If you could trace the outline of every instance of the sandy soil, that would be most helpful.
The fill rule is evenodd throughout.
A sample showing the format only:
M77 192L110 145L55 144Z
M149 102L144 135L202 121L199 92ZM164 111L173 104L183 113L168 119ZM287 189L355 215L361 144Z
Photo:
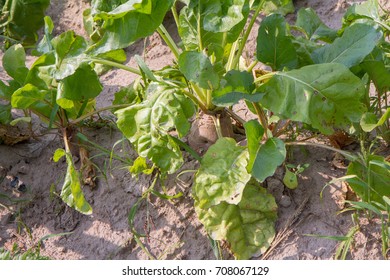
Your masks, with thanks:
M66 162L54 163L51 159L55 150L63 145L59 138L54 134L13 146L0 146L0 172L19 177L26 184L28 191L20 196L11 192L5 179L0 185L1 191L23 201L15 215L7 210L0 210L0 245L10 249L14 243L25 249L35 245L43 236L73 231L71 235L48 238L43 244L41 253L54 259L148 259L147 255L137 244L129 227L127 216L131 208L151 182L147 176L132 178L124 164L115 160L111 165L107 157L94 150L90 150L99 169L96 189L84 188L85 196L94 209L93 216L84 216L65 205L58 197L66 168ZM300 175L298 188L293 191L286 189L282 183L283 169L278 170L274 177L267 179L265 184L269 191L274 194L279 205L279 219L276 226L281 240L266 257L270 259L333 259L338 242L307 235L344 236L353 225L350 214L339 214L346 191L340 182L323 188L328 182L343 175L346 169L336 167L332 162L334 154L318 148L292 150L291 163L309 163L310 167ZM168 177L167 188L171 194L183 192L183 197L170 202L153 197L141 206L136 217L135 228L140 232L148 231L148 238L142 239L145 245L154 257L164 259L215 259L205 231L194 213L191 192L192 172L179 176ZM85 35L82 26L82 13L89 1L53 0L49 12L56 25L55 34L72 28L79 34ZM362 231L357 234L348 258L355 259L381 259L380 227L375 220L369 221L361 219ZM296 0L296 8L311 7L317 11L322 20L332 27L340 27L342 14L350 4L362 1L328 0ZM110 105L119 87L129 84L135 76L121 70L113 70L101 77L105 89L98 99L98 106ZM151 69L157 69L172 61L172 56L157 34L146 39L147 50L145 58ZM114 128L105 127L98 129L84 129L89 139L109 149L123 137ZM135 158L135 153L123 142L113 148L119 155ZM129 55L142 54L144 46L143 40L126 49ZM254 52L256 28L248 41L247 50L249 54ZM196 163L188 157L182 170L192 170L196 168ZM173 22L167 19L167 28L172 30ZM0 79L4 78L4 72L0 65ZM131 58L126 64L136 66ZM290 223L294 214L297 218ZM288 17L294 21L294 14ZM323 189L322 199L320 194Z

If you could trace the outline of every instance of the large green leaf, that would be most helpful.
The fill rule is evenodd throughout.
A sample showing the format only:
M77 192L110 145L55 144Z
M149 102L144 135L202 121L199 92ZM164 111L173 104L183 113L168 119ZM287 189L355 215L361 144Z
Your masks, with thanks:
M321 40L327 42L332 42L337 36L337 31L326 26L318 16L315 11L311 8L301 8L297 14L297 18L296 25L304 30L308 36L310 40Z
M50 0L7 0L2 8L2 20L6 21L4 28L4 33L5 35L14 39L20 41L24 44L34 44L38 37L37 31L43 26L44 22L43 20L45 11L50 4Z
M92 208L86 200L82 191L80 180L80 176L79 172L75 168L71 154L62 149L57 149L52 159L56 162L65 155L67 164L68 165L64 182L60 196L65 203L69 206L84 214L88 215L92 214Z
M306 66L298 70L294 70L287 72L280 72L273 76L271 80L259 88L258 91L266 93L261 102L266 107L275 113L295 121L300 121L309 124L318 129L325 134L329 134L333 133L335 128L343 128L354 122L359 122L362 115L366 110L365 105L361 101L365 94L365 87L363 83L359 78L352 74L348 68L340 64L331 63L329 64L323 64Z
M12 107L22 109L27 109L32 105L37 102L43 100L48 92L44 90L40 90L40 89L31 84L26 84L26 85L22 87L13 93L11 100Z
M390 164L383 157L375 155L370 155L367 160L367 162L364 166L362 163L356 161L349 164L347 171L347 175L356 175L356 178L347 179L347 181L353 190L365 201L374 201L382 203L383 201L382 197L385 196L390 197Z
M116 49L124 48L135 42L137 40L148 36L152 34L162 22L167 12L171 7L174 1L170 0L164 1L154 0L142 1L142 3L146 3L146 5L134 5L136 4L140 4L140 1L131 0L120 6L111 6L108 4L102 4L102 1L95 1L98 5L103 5L107 9L113 9L100 12L93 8L94 18L97 22L103 20L102 31L103 35L100 41L98 42L92 47L91 52L96 53L104 53ZM149 8L147 7L151 7L150 12L146 13Z
M205 209L222 202L226 202L230 204L238 204L241 199L244 187L251 178L250 174L245 170L248 162L248 154L245 148L237 145L233 138L220 138L217 142L208 149L201 162L201 166L196 175L194 189L198 202L198 206Z
M11 46L4 54L3 59L3 65L4 69L8 74L11 77L21 85L23 85L26 78L28 71L28 69L25 65L26 57L24 49L22 45L19 44Z
M118 118L117 123L119 128L135 147L140 156L148 158L164 172L173 173L182 165L183 161L180 148L168 135L173 129L177 131L178 137L182 137L187 134L190 128L190 124L188 120L195 112L194 104L178 90L174 88L169 88L152 82L149 86L147 97L142 103L133 105L115 112Z
M338 38L331 44L326 45L319 49L313 52L312 57L315 63L339 63L343 64L349 68L358 64L363 61L366 56L371 53L381 37L383 35L373 27L369 25L357 23L345 29L343 35L339 38Z
M77 70L71 75L65 78L59 83L57 97L57 104L64 108L69 108L68 104L69 104L68 100L79 101L85 101L89 99L92 99L99 95L99 94L103 88L96 73L89 64L84 64L81 66L79 66Z
M244 189L242 198L238 205L235 205L224 202L209 208L200 208L199 201L195 196L195 209L200 220L203 224L210 235L214 240L224 240L228 242L232 251L237 259L248 259L253 256L266 251L269 247L274 238L275 234L274 224L277 218L277 206L272 195L268 194L264 188L248 184Z
M212 97L213 103L218 106L231 106L237 103L242 99L246 99L251 101L256 102L260 101L261 95L259 94L252 94L255 88L253 75L247 71L241 72L237 70L232 70L225 74L225 75L221 80L219 89L212 91Z
M194 82L203 88L208 89L217 89L219 85L219 77L210 61L208 57L202 53L193 51L185 51L180 54L179 59L179 66L180 70L188 80Z
M251 172L252 176L256 178L258 181L263 182L267 177L272 176L275 172L278 166L280 166L284 161L286 157L286 149L283 141L277 138L269 138L265 143L261 145L257 152L253 165Z
M257 59L262 62L270 66L274 70L281 70L285 67L292 69L296 67L298 63L298 57L291 38L287 32L287 24L283 16L279 14L272 14L264 19L261 24L258 32L257 43Z

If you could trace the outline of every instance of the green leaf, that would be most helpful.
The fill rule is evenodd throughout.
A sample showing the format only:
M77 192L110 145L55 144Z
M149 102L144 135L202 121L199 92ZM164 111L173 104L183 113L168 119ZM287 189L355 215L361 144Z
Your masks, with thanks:
M26 45L31 45L35 43L38 37L37 31L43 26L44 22L43 20L45 12L50 3L50 0L13 0L11 1L7 0L2 8L2 24L4 19L6 21L5 30L4 32L7 36L19 41Z
M204 5L205 7L202 14L203 18L203 26L204 30L216 33L223 32L228 32L235 26L244 20L245 18L243 11L248 4L248 0L208 0Z
M219 89L212 91L212 97L213 103L218 106L231 106L239 102L239 100L244 99L250 100L252 102L259 102L261 98L262 94L251 94L255 88L253 75L247 71L241 72L237 70L232 70L225 74L225 75L221 80Z
M129 172L133 175L138 175L142 173L147 174L151 174L150 170L151 171L153 171L153 168L150 168L147 163L145 158L141 157L137 157L132 166L129 167Z
M94 98L99 95L103 88L95 71L88 64L84 64L77 69L72 75L65 78L59 83L58 91L57 96L57 104L64 108L69 108L68 104L69 104L68 100L77 101L83 101Z
M275 172L277 167L281 165L284 161L286 157L286 151L285 146L283 141L277 138L269 138L264 144L260 146L253 164L252 172L252 176L256 178L259 182L263 182L267 177L272 176Z
M300 121L311 125L325 134L332 134L335 128L343 128L355 122L359 122L366 109L365 105L361 101L365 94L365 87L361 80L350 72L348 68L340 64L330 63L332 64L323 64L306 66L298 70L294 70L287 72L280 72L276 74L265 84L257 90L265 93L262 102L264 106L280 116L296 121Z
M295 9L294 8L293 1L291 0L266 0L266 1L262 10L267 14L273 13L277 13L283 15L285 15L289 13L293 13Z
M52 32L54 29L54 24L52 20L49 16L45 16L44 18L45 26L44 31L45 29L45 34L44 36L37 46L36 52L39 54L44 54L49 52L53 50L53 45L52 47L51 41L52 35L51 37Z
M208 89L217 89L219 85L219 77L210 61L208 57L202 53L197 52L193 51L185 51L180 54L179 59L179 68L180 70L188 80L197 83L201 88Z
M195 209L200 221L202 222L210 236L215 240L224 240L228 242L232 251L237 259L248 259L254 255L263 254L270 246L275 236L275 232L274 225L277 218L277 206L273 197L263 188L248 184L244 190L242 198L239 204L235 205L224 202L209 208L201 208L195 196Z
M313 52L312 56L314 63L340 63L349 68L358 64L363 61L366 56L371 53L381 37L383 35L373 27L369 25L357 23L345 29L343 35L339 38L338 38L331 44L326 45L319 49Z
M92 208L86 200L82 191L80 180L80 174L76 169L73 162L72 155L69 153L65 153L67 164L68 165L64 182L60 196L65 203L69 206L75 209L83 214L88 215L92 214ZM56 153L55 152L56 159L60 156ZM60 154L62 152L57 152Z
M56 162L57 162L64 156L65 156L66 153L64 149L57 149L54 153L53 157L53 161Z
M344 16L343 17L343 25L348 25L357 20L362 19L369 19L380 23L381 19L379 11L379 5L377 0L369 0L361 3L357 3L348 8Z
M55 71L54 77L59 80L67 77L75 73L76 71L85 60L85 52L87 47L87 43L85 39L80 36L75 34L74 31L67 31L56 37L52 39L51 43L55 51L56 63L54 73Z
M281 70L285 67L290 68L295 68L298 63L297 53L296 52L291 38L287 32L287 24L283 16L278 14L272 14L264 19L261 23L258 33L257 42L257 59L262 62L270 66L274 70Z
M346 180L354 191L366 202L369 201L375 201L383 204L382 196L390 196L390 189L389 185L390 179L390 164L383 157L375 155L370 155L367 160L367 166L357 161L351 162L348 167L347 171L347 175L355 175L359 178L357 180L349 179Z
M11 108L12 108L10 104L6 105L0 104L0 124L8 124L10 123L12 119Z
M10 76L14 79L21 85L23 85L26 78L28 72L28 68L25 66L26 56L25 51L22 45L19 44L11 46L4 54L3 59L3 65L4 69L8 74Z
M226 202L230 204L237 204L240 202L243 192L245 186L251 177L246 170L248 159L248 154L245 148L237 145L233 138L220 138L217 142L208 149L201 162L201 166L196 175L194 189L197 199L199 208L206 209L222 202Z
M248 121L244 124L245 132L247 138L247 142L249 154L249 161L247 166L247 170L248 172L252 172L253 165L255 161L264 133L264 129L259 123L257 120L252 120Z
M14 92L11 99L11 103L12 107L22 109L27 109L32 105L37 102L43 100L48 92L44 90L38 90L40 89L31 84L26 84L26 85Z
M360 119L360 124L364 132L370 132L375 129L378 125L378 120L377 115L371 112L366 112L362 117L361 121ZM390 112L390 109L387 111Z
M103 36L100 41L95 44L90 50L93 54L104 53L116 49L125 48L139 39L153 34L153 33L162 22L168 10L172 7L173 1L171 0L164 1L154 0L143 1L141 5L136 5L132 6L132 4L139 4L141 1L136 1L128 1L121 6L116 6L109 3L102 4L102 1L96 1L95 5L99 4L101 8L105 8L104 12L96 10L96 7L91 8L96 22L103 20L102 29Z
M142 103L133 105L115 112L118 118L117 123L119 128L135 147L139 155L149 159L155 164L164 172L172 173L179 169L183 162L182 155L179 147L167 134L174 129L180 138L187 134L190 128L190 124L188 120L195 112L194 104L178 90L173 88L169 88L156 83L151 83L149 86L147 97Z
M284 174L283 181L284 185L290 189L296 189L298 187L298 183L297 176L296 174L292 172L286 167L285 176Z
M326 26L321 20L316 13L312 8L301 8L297 14L297 18L296 25L304 30L308 36L310 40L321 40L327 42L333 42L337 37L337 31Z
M375 58L369 57L371 58L366 58L361 64L362 69L367 72L370 78L373 82L378 91L382 93L389 89L390 89L390 70L386 67L385 62L384 62L381 57L381 60L376 60Z

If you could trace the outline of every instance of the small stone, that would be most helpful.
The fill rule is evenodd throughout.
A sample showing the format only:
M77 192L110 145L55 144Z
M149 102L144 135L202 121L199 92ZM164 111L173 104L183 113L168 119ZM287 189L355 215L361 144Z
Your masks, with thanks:
M280 201L280 205L285 208L286 208L290 207L292 202L290 197L286 195L282 195Z

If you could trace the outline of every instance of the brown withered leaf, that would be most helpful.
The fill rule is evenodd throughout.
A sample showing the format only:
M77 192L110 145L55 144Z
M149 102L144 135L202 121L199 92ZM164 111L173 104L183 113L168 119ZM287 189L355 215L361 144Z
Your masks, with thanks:
M24 141L28 140L31 136L27 134L20 130L20 128L16 126L6 125L0 124L0 143L11 146Z
M80 159L81 164L80 169L82 173L82 178L84 185L89 185L92 189L96 187L96 175L95 168L92 162L89 158L89 154L88 150L83 147L80 147L79 151Z

